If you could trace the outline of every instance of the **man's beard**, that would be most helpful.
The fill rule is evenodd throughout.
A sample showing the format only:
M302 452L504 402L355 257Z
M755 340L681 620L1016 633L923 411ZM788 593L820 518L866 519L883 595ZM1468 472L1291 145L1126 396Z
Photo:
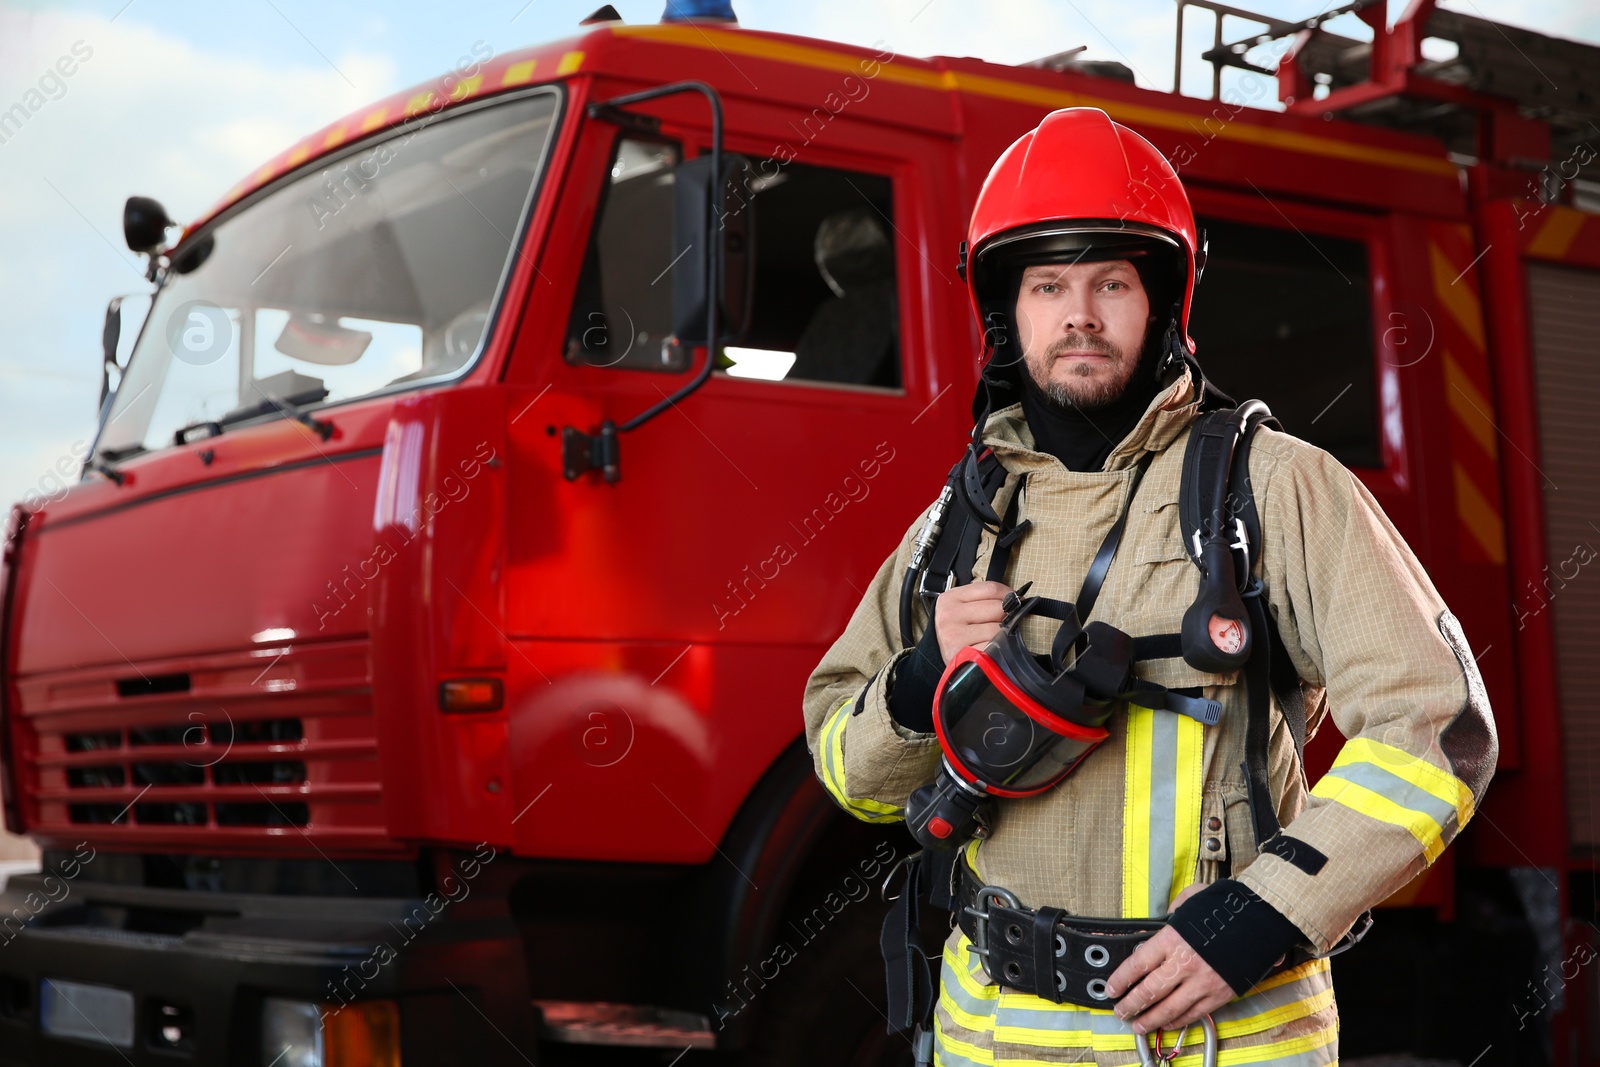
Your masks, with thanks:
M1042 370L1047 377L1041 382L1032 365L1027 368L1042 393L1059 406L1090 412L1108 407L1121 397L1130 384L1136 371L1137 357L1130 357L1122 348L1099 336L1074 332L1053 342L1044 353ZM1096 374L1100 367L1093 364L1076 364L1071 367L1073 381L1059 381L1053 377L1053 368L1057 358L1073 352L1100 352L1112 359L1111 374L1102 376Z

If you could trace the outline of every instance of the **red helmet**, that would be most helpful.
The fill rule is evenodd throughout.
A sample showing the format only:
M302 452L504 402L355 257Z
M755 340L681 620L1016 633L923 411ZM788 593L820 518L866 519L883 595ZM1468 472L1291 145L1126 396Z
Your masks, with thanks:
M1175 334L1190 355L1196 349L1187 332L1190 304L1198 269L1204 264L1191 205L1174 169L1151 143L1095 107L1075 107L1054 111L1010 146L993 165L977 198L962 255L964 275L983 336L982 361L987 365L1010 320L1014 298L1012 271L1029 263L1085 259L1131 258L1146 281L1159 280L1173 299Z

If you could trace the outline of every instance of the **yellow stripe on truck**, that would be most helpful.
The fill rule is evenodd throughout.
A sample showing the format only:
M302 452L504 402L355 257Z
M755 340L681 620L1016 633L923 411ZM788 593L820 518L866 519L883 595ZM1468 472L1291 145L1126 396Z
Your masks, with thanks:
M937 92L957 91L1051 109L1076 106L1100 107L1118 121L1192 133L1203 117L1184 111L1091 96L989 75L931 69L865 59L859 55L768 39L742 33L691 26L642 25L613 27L612 34L638 37L675 45L716 51L724 58L739 55L842 73L859 73L861 62L877 63L876 79ZM1358 144L1330 137L1234 122L1223 125L1215 135L1225 140L1454 178L1457 167L1446 158L1411 151Z

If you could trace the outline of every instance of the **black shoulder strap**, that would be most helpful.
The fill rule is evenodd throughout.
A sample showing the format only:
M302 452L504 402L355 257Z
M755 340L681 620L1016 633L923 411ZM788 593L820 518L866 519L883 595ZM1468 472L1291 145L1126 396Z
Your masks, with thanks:
M971 580L982 533L987 521L970 499L971 482L976 485L984 506L988 509L1004 482L1007 472L992 451L984 450L975 464L961 463L955 476L961 483L954 486L956 502L931 551L927 565L918 581L918 587L931 614L932 602L947 586L968 584ZM975 479L969 476L975 467Z
M1143 477L1151 464L1155 453L1147 452L1133 470L1125 502L1115 523L1102 543L1085 576L1076 603L1080 620L1087 621L1092 612L1120 543L1129 513Z
M1031 526L1031 520L1017 521L1028 475L1022 474L1019 479L997 532L996 540L986 572L985 580L1004 582L1013 547ZM962 552L958 557L959 573L964 582L965 576L973 573L978 545L975 538L969 546L965 541L961 546Z
M1252 402L1238 408L1212 411L1200 416L1192 430L1180 485L1179 518L1186 549L1198 564L1195 547L1212 531L1209 526L1219 521L1244 533L1234 544L1234 572L1257 641L1243 669L1248 715L1243 772L1249 788L1249 803L1258 847L1280 830L1270 791L1269 756L1271 726L1269 693L1276 695L1298 754L1303 761L1306 727L1303 691L1268 605L1262 583L1252 575L1262 551L1262 529L1249 472L1249 458L1255 430L1263 424L1277 424L1264 405ZM1242 415L1237 446L1226 447Z

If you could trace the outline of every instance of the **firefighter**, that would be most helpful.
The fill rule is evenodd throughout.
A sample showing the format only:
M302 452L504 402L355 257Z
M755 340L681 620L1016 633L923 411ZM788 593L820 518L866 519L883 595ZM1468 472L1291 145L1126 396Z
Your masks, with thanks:
M1213 1023L1223 1063L1336 1063L1337 1017L1327 960L1367 911L1427 869L1474 813L1496 763L1497 737L1472 652L1428 576L1368 491L1328 453L1268 427L1253 436L1247 469L1262 538L1252 577L1273 637L1216 614L1205 622L1221 654L1275 645L1292 670L1312 728L1329 713L1346 740L1330 772L1309 786L1283 694L1261 697L1260 788L1270 792L1265 811L1251 802L1249 669L1201 669L1153 639L1135 672L1151 695L1119 700L1095 746L1049 787L996 798L955 857L955 925L942 951L933 1016L934 1061L951 1067L1012 1061L1128 1064L1168 1053L1182 1027ZM1187 441L1203 406L1215 403L1186 330L1203 250L1179 177L1152 145L1096 108L1056 110L1002 154L979 192L964 252L965 278L984 342L974 444L1000 461L991 513L1009 521L982 523L970 572L913 599L909 635L898 623L902 582L935 505L913 523L806 684L805 734L821 782L839 805L867 822L905 820L909 801L955 762L933 726L935 695L955 704L947 663L998 646L1003 619L1038 654L1049 648L1059 623L1039 615L1015 621L1019 587L1050 602L1094 601L1088 615L1133 638L1175 634L1196 597L1197 575L1178 516ZM1110 543L1110 569L1092 566ZM1210 724L1194 708L1220 705Z

